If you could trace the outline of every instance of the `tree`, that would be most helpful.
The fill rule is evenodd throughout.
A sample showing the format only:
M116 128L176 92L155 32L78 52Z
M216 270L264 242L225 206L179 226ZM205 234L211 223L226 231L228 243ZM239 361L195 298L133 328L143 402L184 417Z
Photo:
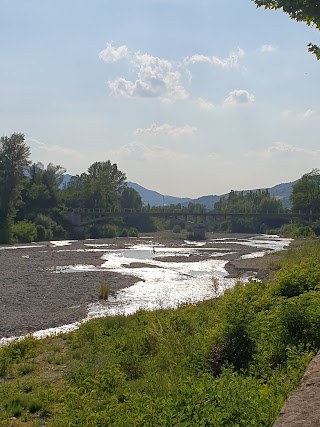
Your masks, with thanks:
M26 170L27 174L27 181L22 192L23 205L19 211L18 216L36 216L37 213L42 213L49 214L52 208L56 207L59 201L59 188L63 180L63 176L66 171L64 168L59 165L54 165L50 162L46 168L39 161L38 163L34 163Z
M112 208L119 204L121 192L125 186L126 175L119 170L118 169L116 164L112 164L109 160L102 162L94 162L88 169L88 176L90 192L91 196L92 196L97 207L108 208Z
M104 162L94 162L88 169L88 173L83 173L72 178L67 185L62 191L62 197L66 204L71 207L100 208L105 208L112 209L116 207L120 207L120 200L122 191L125 187L126 175L119 170L116 164L112 164L109 160Z
M9 137L5 136L0 138L0 242L5 243L10 243L12 235L11 228L13 220L15 216L24 177L24 172L29 163L30 148L26 145L24 135L20 133L15 133Z
M305 22L309 26L314 26L320 31L320 2L317 0L253 0L255 4L259 7L263 6L267 9L281 9L290 16L291 19L294 19L299 22ZM314 44L308 43L309 51L315 54L318 60L320 58L320 47Z
M127 188L127 187L123 189L121 196L121 207L124 209L136 209L138 210L142 208L142 202L140 194L137 191L132 188Z
M309 213L311 211L316 212L320 212L320 172L318 169L314 169L308 173L303 175L299 181L292 187L292 192L290 196L290 201L292 205L292 210L295 212Z

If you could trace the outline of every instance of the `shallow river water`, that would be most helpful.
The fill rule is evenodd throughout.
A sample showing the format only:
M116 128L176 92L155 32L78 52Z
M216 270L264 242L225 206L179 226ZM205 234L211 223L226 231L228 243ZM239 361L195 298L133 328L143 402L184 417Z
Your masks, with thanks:
M72 249L72 241L56 242L50 242L60 251L69 252L74 250L79 251L92 251L101 253L101 265L66 265L52 268L52 274L67 274L71 272L110 271L128 275L137 276L141 279L132 286L122 289L113 297L109 297L108 301L94 303L89 305L87 317L80 322L35 332L33 336L40 338L53 334L75 330L84 322L97 317L132 314L140 309L151 310L162 308L175 308L182 304L193 303L219 296L224 290L233 286L237 279L227 277L225 266L228 260L219 258L236 253L235 245L240 248L244 245L253 249L244 255L239 254L239 258L249 258L260 257L270 252L282 250L290 244L291 240L267 235L261 235L244 239L225 238L221 239L212 239L205 242L193 242L185 240L179 247L167 247L157 243L150 238L146 239L141 238L138 244L128 244L125 249L116 249L113 245L97 243L93 240L87 240L81 249ZM15 337L0 339L0 345L12 341ZM10 250L19 249L18 247L10 247Z

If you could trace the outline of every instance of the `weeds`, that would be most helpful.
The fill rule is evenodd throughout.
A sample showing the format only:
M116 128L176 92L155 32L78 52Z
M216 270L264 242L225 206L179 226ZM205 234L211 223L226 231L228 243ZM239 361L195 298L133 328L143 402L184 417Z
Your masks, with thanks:
M108 284L102 283L104 284L100 284L99 293L99 299L106 300L108 299L110 291L110 286Z

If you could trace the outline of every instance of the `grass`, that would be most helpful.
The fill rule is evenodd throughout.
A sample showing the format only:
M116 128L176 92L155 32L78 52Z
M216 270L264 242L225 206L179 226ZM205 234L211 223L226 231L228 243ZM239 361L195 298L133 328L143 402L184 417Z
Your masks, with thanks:
M110 291L110 286L108 284L102 283L104 284L100 284L99 291L99 299L106 300L108 299Z
M245 286L239 284L219 298L193 305L186 305L177 310L141 311L131 316L120 316L94 320L85 324L78 330L64 336L37 341L30 338L0 349L0 426L11 425L62 427L67 426L198 426L229 427L272 426L286 397L297 385L309 361L320 345L320 294L317 287L320 282L320 270L315 267L320 258L320 241L313 240L289 251L281 257L280 266L268 283L250 283ZM298 285L293 281L292 271L298 272ZM295 290L294 295L288 291L290 280ZM9 420L16 416L16 421Z

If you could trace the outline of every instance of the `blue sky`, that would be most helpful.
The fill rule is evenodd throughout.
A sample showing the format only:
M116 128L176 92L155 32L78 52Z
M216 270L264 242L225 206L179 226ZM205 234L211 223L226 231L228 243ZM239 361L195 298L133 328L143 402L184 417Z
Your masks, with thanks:
M320 167L320 110L319 83L320 63L306 50L309 42L320 42L317 30L291 20L282 12L259 9L249 0L119 0L110 2L103 0L0 0L1 11L0 40L1 65L0 70L0 130L2 135L23 132L31 149L33 161L63 165L70 174L82 173L95 161L110 160L126 173L128 180L168 195L195 197L208 194L222 194L234 190L269 187L282 182L292 181L314 168Z

